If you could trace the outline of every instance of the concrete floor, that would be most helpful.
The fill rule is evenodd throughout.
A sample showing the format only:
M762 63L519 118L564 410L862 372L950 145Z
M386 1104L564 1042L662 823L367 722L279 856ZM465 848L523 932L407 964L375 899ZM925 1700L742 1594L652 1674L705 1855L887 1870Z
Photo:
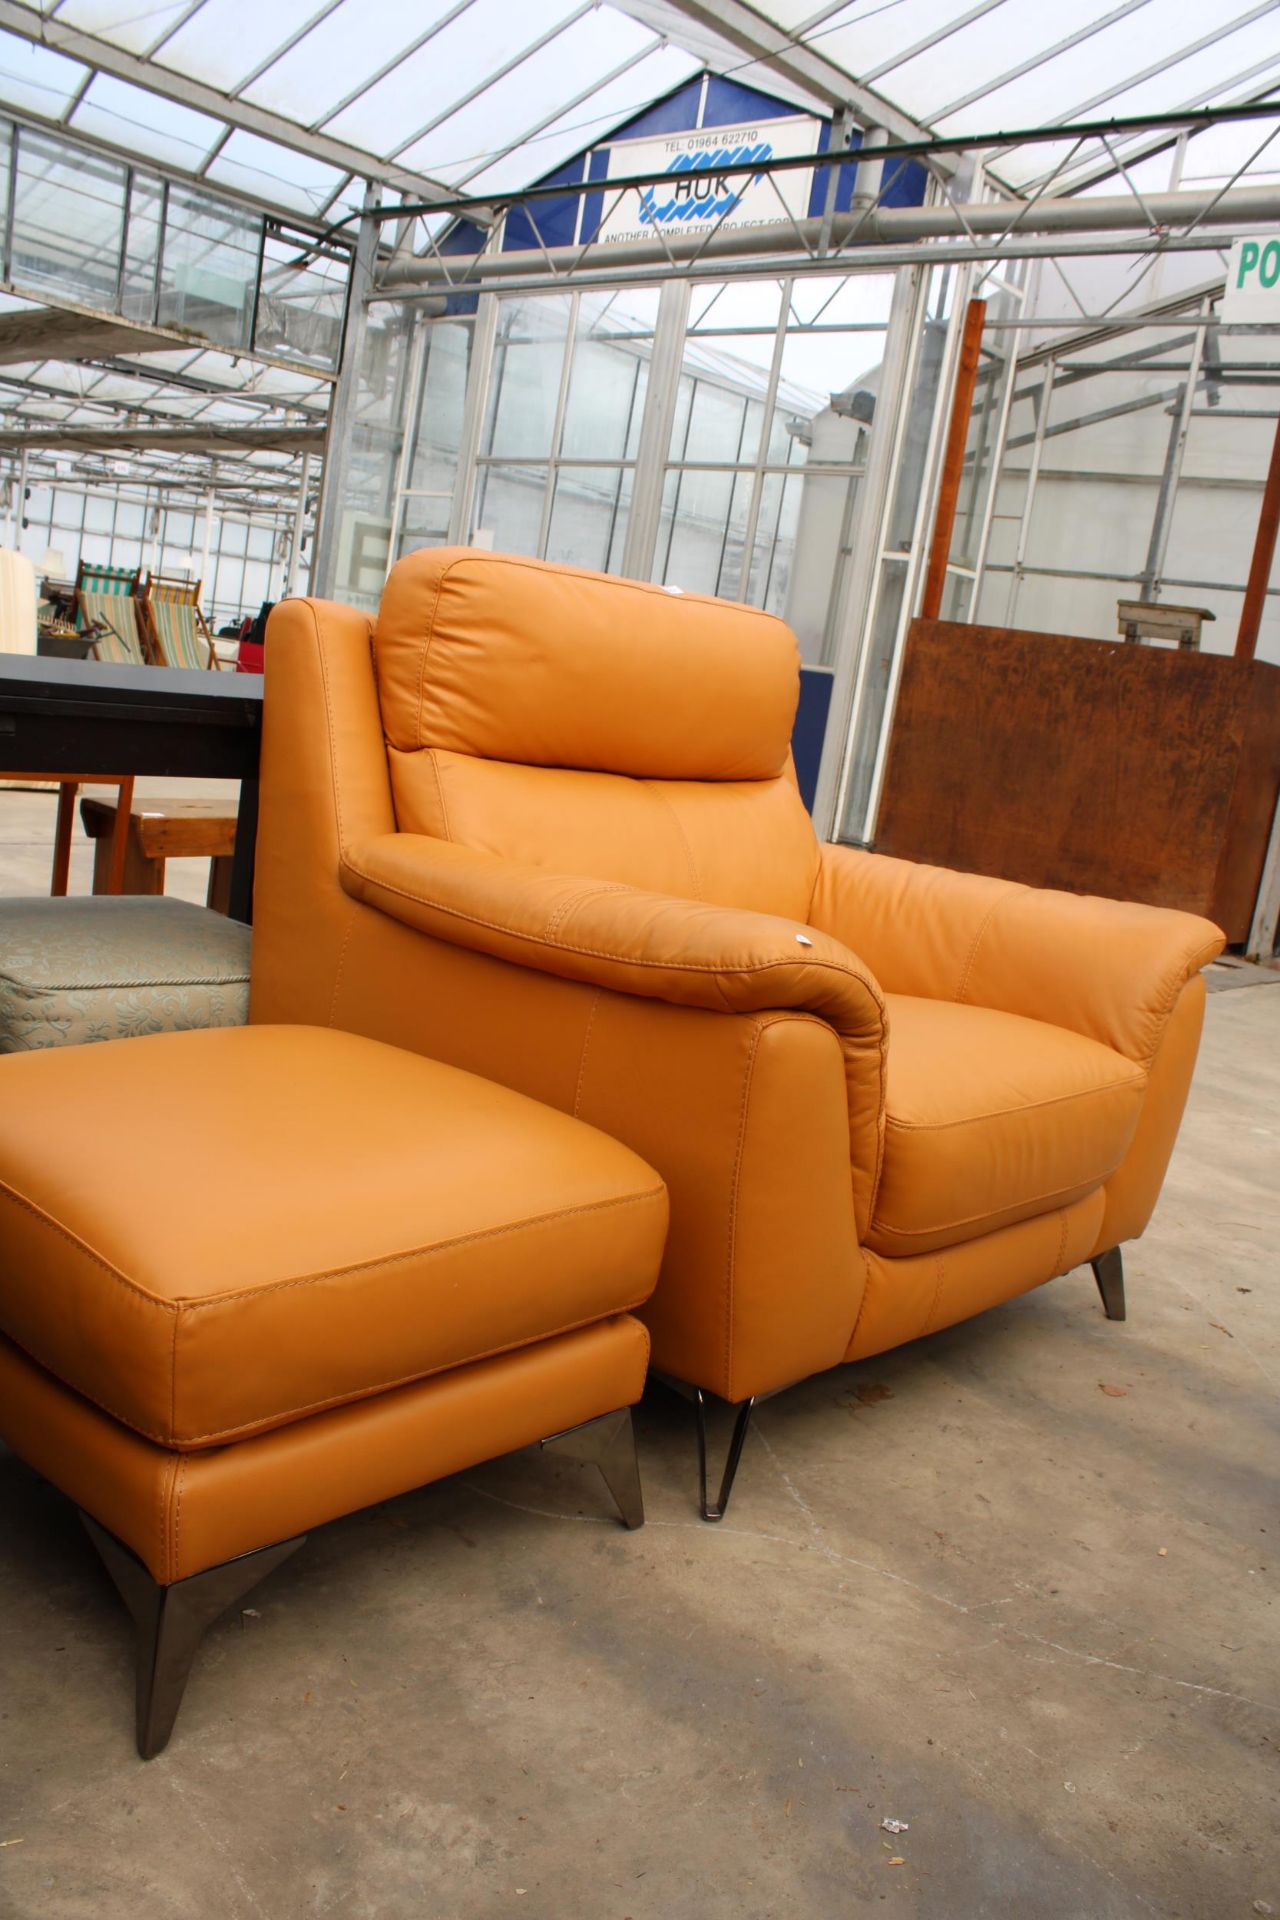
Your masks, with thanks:
M67 1504L10 1455L0 1462L0 1917L19 1920L767 1920L884 1913L940 1920L1216 1920L1280 1912L1280 1646L1274 1607L1280 1303L1273 1285L1280 1225L1280 991L1263 985L1213 995L1193 1098L1156 1222L1127 1256L1131 1319L1106 1323L1087 1269L961 1327L799 1387L762 1408L726 1523L697 1521L688 1410L655 1390L639 1416L649 1524L632 1536L614 1524L595 1475L531 1451L326 1528L205 1638L170 1751L144 1766L131 1748L131 1629Z

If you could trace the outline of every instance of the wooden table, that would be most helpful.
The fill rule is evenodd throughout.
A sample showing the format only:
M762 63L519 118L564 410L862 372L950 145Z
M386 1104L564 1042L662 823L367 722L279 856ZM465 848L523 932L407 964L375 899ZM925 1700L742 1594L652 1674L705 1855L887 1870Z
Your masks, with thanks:
M128 809L121 884L111 887L111 870L115 828L124 802L108 795L86 794L81 798L80 811L86 833L95 843L93 893L121 892L138 895L159 895L164 893L166 859L173 857L208 857L212 862L206 904L217 912L228 913L238 808L225 800L176 796L134 798Z
M42 777L119 778L123 767L140 776L232 778L241 783L228 906L232 918L251 920L253 861L257 824L258 778L263 682L256 676L109 664L0 653L0 763Z

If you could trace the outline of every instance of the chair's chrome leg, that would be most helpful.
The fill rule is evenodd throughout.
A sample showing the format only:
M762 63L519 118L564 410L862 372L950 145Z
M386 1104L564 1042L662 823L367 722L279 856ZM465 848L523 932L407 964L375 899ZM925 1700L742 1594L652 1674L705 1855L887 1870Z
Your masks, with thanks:
M1122 1252L1118 1245L1101 1254L1091 1262L1092 1268L1107 1318L1114 1321L1125 1321L1126 1309Z
M629 1529L639 1528L644 1522L644 1509L632 1411L629 1406L542 1441L541 1446L559 1451L583 1463L597 1466L617 1507L624 1525Z
M756 1400L755 1395L741 1403L738 1408L717 1500L713 1506L708 1499L706 1417L707 1395L701 1387L695 1387L692 1394L695 1409L699 1464L700 1505L702 1516L708 1523L722 1520L727 1509Z
M170 1738L197 1647L206 1628L223 1612L304 1543L305 1534L238 1557L166 1586L159 1585L132 1552L82 1510L82 1522L135 1622L137 1633L136 1737L139 1756L148 1760L163 1750Z

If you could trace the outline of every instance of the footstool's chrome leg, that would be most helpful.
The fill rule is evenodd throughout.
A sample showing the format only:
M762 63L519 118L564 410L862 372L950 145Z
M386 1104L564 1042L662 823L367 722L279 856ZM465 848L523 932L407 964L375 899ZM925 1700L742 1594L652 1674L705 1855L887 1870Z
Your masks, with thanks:
M644 1524L643 1499L631 1408L624 1408L544 1440L541 1445L598 1468L627 1528L634 1529Z
M1092 1268L1102 1300L1107 1319L1123 1322L1126 1318L1126 1308L1122 1252L1118 1245L1103 1253L1091 1262Z
M81 1521L133 1617L137 1630L137 1750L144 1760L161 1753L170 1738L197 1647L206 1628L223 1612L304 1543L305 1534L239 1557L167 1586L159 1585L132 1552L82 1510Z

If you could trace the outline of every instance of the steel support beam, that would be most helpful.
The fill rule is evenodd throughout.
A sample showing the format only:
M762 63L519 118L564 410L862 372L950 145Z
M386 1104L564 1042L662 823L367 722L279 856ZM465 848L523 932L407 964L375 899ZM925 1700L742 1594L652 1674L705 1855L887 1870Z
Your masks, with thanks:
M804 45L790 32L768 20L742 0L667 0L665 11L674 12L704 32L710 32L781 79L831 108L848 107L863 126L883 128L897 139L914 140L931 137L928 130L887 99L854 78L812 46ZM643 4L628 9L647 26L655 23Z
M1040 199L1011 233L1008 202L978 202L875 210L835 217L831 225L832 252L816 262L829 270L860 261L877 246L913 245L927 240L1009 238L996 252L1012 259L1025 249L1025 237L1127 232L1148 239L1152 220L1163 230L1186 225L1250 227L1280 221L1280 189L1271 185L1222 191L1204 190L1148 195L1141 206L1132 194ZM783 221L707 234L683 232L652 241L616 243L601 250L612 271L712 257L789 254L801 247L817 248L823 237L824 219L814 216L794 223ZM426 286L436 290L529 277L530 261L526 251L446 257L434 256L403 263L377 288L374 298L388 298ZM577 245L540 250L538 257L551 274L575 268L591 272L589 251ZM838 248L855 240L859 253L841 259Z
M21 0L0 0L0 27L29 43L40 45L149 92L356 176L374 179L407 194L432 202L456 197L451 189L411 168L383 160L341 139L305 128L279 114L231 96L188 75L129 52L107 40L67 25Z
M341 362L330 408L320 502L317 517L311 569L311 592L319 598L331 593L336 577L338 533L344 502L352 436L356 417L360 369L367 327L368 306L366 296L371 285L380 229L374 215L378 200L377 189L371 184L366 191L351 276Z
M92 426L32 427L0 430L0 450L31 449L62 451L140 451L155 450L218 453L225 451L273 451L291 453L317 451L324 445L325 430L323 426L258 425L154 426L142 427Z

